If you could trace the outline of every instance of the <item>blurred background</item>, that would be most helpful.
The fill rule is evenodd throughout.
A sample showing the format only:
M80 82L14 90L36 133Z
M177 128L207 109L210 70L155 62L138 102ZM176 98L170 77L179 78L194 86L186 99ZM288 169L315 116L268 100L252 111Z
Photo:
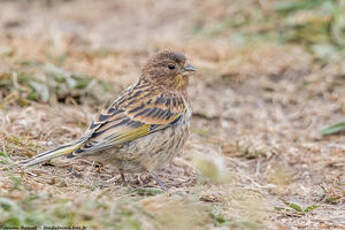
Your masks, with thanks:
M189 87L193 110L192 134L185 151L170 167L159 173L165 183L185 196L169 196L151 187L154 183L146 176L133 176L132 183L137 189L123 188L112 169L107 167L100 173L99 166L81 161L71 165L62 160L24 172L16 170L0 170L0 225L29 225L56 224L70 226L85 226L89 229L255 229L341 228L345 226L344 212L345 126L345 0L204 0L172 1L134 0L124 1L98 0L0 0L0 166L34 155L41 151L72 140L81 136L96 113L139 77L142 66L151 55L164 48L184 52L198 70Z

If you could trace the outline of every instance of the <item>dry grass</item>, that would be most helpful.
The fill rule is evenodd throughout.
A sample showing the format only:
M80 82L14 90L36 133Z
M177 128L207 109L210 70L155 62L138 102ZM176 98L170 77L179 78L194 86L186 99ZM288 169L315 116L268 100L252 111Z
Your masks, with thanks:
M100 168L97 162L57 160L28 170L14 169L0 171L0 225L44 225L85 226L89 229L345 229L344 193L345 135L322 136L319 130L329 124L342 120L345 114L344 67L341 42L333 30L328 38L326 32L319 33L309 28L339 28L337 17L327 14L319 21L314 17L325 12L312 5L312 1L304 0L296 14L289 14L296 6L291 3L277 6L273 1L226 1L220 0L192 1L47 1L1 1L0 27L4 32L0 36L0 165L9 164L79 137L99 110L122 89L135 81L145 60L158 49L169 48L185 52L200 71L192 80L189 92L193 106L192 135L183 154L169 167L157 172L171 189L171 193L162 193L148 175L131 175L129 187L122 187L119 175L110 167ZM108 92L91 86L77 91L72 86L70 94L59 94L52 85L47 65L58 71L87 76L113 86ZM51 93L49 99L44 101L44 93L32 99L32 87L19 79L21 72L30 79L38 77ZM323 7L333 7L334 1L328 0Z

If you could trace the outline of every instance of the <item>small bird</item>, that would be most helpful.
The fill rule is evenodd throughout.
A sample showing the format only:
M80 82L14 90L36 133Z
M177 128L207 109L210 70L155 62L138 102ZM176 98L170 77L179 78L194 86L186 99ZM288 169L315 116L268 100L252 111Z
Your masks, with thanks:
M78 140L71 144L64 145L50 151L44 152L20 163L24 168L59 157L64 156L68 158L85 157L89 159L112 165L118 169L124 183L126 183L124 173L137 173L148 172L164 191L168 190L167 186L159 180L154 171L168 163L181 151L188 137L191 115L191 109L186 91L191 73L196 70L188 61L184 55L178 52L162 51L152 57L143 68L141 76L135 84L123 91L117 99L103 112L99 115L96 121L92 122L83 136Z

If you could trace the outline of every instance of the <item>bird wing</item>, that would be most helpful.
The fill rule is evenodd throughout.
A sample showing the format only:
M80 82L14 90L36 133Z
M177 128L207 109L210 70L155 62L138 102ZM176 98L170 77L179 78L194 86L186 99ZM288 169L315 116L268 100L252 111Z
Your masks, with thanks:
M166 128L178 122L184 115L187 108L183 97L179 95L168 93L162 93L158 90L144 90L140 88L134 88L121 97L110 107L104 112L100 114L96 122L93 122L90 127L88 133L88 140L78 149L73 153L68 156L71 157L81 154L91 154L129 142L152 133Z

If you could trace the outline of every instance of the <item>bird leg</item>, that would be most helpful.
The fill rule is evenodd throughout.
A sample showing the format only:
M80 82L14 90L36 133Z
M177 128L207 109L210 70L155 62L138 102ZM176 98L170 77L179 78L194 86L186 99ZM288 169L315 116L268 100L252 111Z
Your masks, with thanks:
M168 187L161 181L155 173L151 172L150 174L154 180L155 180L158 185L159 183L159 185L163 191L167 192L168 191Z
M128 185L128 181L127 183L125 176L123 172L121 172L121 176L123 185L126 186Z

